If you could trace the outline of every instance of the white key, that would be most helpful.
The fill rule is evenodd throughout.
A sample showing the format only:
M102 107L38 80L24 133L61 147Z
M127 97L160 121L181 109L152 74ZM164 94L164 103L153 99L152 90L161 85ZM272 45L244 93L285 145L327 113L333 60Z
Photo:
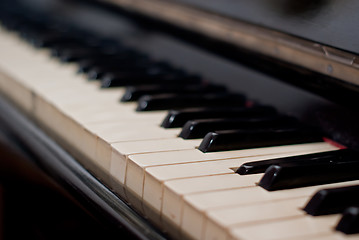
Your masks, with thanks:
M316 234L312 236L306 237L306 239L315 240L358 240L359 238L359 234L353 234L347 235L340 232L336 232L332 231L333 232L327 232L319 234ZM302 235L301 237L296 237L288 239L289 240L301 240L303 239Z
M212 175L201 177L186 178L177 180L167 181L162 185L155 185L156 187L153 195L150 195L146 187L144 193L144 202L155 207L157 211L161 211L162 223L167 228L169 228L174 235L179 234L179 229L183 208L183 197L190 194L203 192L245 187L254 187L256 182L260 180L262 174L250 175L243 177L233 172L231 173L220 175ZM162 195L158 196L157 191L162 193Z
M141 210L145 215L153 218L156 222L160 221L158 217L160 213L162 205L162 199L167 199L163 192L163 184L165 181L187 177L189 176L188 173L192 173L199 168L188 169L181 171L181 167L186 164L171 165L176 162L172 158L168 158L172 161L165 164L170 164L167 169L166 165L157 167L147 167L144 178L144 188L142 189L143 207ZM178 201L174 201L174 198L167 202L171 205L168 208L164 207L164 214L161 215L170 219L169 221L165 220L164 223L170 227L178 225L179 218L180 220L179 214L181 211L181 203L182 197ZM297 150L301 149L302 152L279 154L275 155L246 158L237 159L234 166L238 167L243 163L247 161L262 160L268 158L282 157L307 153L309 151L320 151L320 145L316 145L316 149L312 150L308 145L301 145ZM217 161L221 164L213 165L207 165L206 161L202 162L203 165L201 171L191 176L201 176L201 174L205 173L204 168L207 172L206 175L229 173L233 173L233 170L228 168L221 168L222 161ZM126 191L129 193L128 196L132 202L139 198L141 199L141 195L134 191L126 183ZM129 175L123 171L120 173L135 178L130 172ZM122 169L126 169L129 173L127 166L122 166ZM179 154L183 151L178 152L174 152L171 154ZM226 184L222 184L222 188L226 188ZM232 183L227 183L228 186L232 186ZM250 184L254 185L255 181L252 181ZM196 191L201 191L199 187ZM245 183L236 183L240 185ZM119 173L116 177L121 176ZM183 159L189 159L189 155L188 157ZM162 165L166 162L162 161ZM193 185L185 185L189 187ZM212 189L216 189L214 185ZM116 171L119 171L119 166ZM250 175L249 179L253 177ZM281 150L285 151L282 147ZM329 145L323 145L326 147ZM167 208L168 212L165 211Z
M310 239L311 236L328 234L334 231L333 229L339 220L341 215L337 214L337 215L320 216L318 217L306 216L290 218L279 221L275 221L271 222L240 227L230 230L231 238L236 239L247 240L275 240L295 238Z
M56 85L65 83L72 79L70 71L66 71L66 68L62 68L60 64L49 58L47 52L33 49L28 47L27 44L13 38L9 39L5 39L10 36L2 35L0 37L3 44L1 46L6 58L2 58L1 64L8 72L13 77L22 83L32 89L36 89L36 87L41 87L43 84L48 85ZM58 79L62 81L53 81ZM58 72L58 74L54 73Z
M144 192L143 196L144 202L149 204L157 210L161 209L161 213L165 224L169 223L169 225L178 226L180 223L181 214L183 205L183 197L189 194L227 189L235 187L247 187L254 186L260 179L263 174L241 176L233 173L232 167L236 167L247 161L265 160L263 157L254 157L235 160L225 160L209 162L187 164L153 167L147 168L146 172ZM266 158L280 157L289 156L289 153L276 156L267 156ZM216 176L215 174L227 174L223 175ZM290 155L298 155L298 153L293 153ZM195 178L197 176L207 176L203 177Z
M111 174L123 184L124 184L125 180L125 176L127 161L127 157L130 155L159 152L173 151L180 150L193 149L200 144L201 140L184 140L180 138L171 138L167 139L157 139L140 141L128 142L113 143L112 145Z
M136 141L153 140L170 138L176 138L178 130L174 130L166 131L156 126L155 127L151 126L133 123L126 126L124 126L127 130L123 130L115 128L111 129L108 131L104 131L98 134L96 149L96 158L104 159L110 163L111 159L112 150L111 143L123 142L132 141L130 142Z
M216 208L229 208L237 206L254 204L272 201L303 197L308 197L312 195L317 191L324 188L333 187L337 187L354 185L359 183L359 181L350 181L348 182L330 184L308 187L276 191L270 192L260 187L242 188L227 190L204 193L196 194L192 194L184 197L184 205L181 223L181 231L195 238L200 238L202 235L206 218L206 214L208 210L213 210Z
M145 172L146 168L150 167L166 165L179 164L194 162L214 161L215 160L235 158L241 158L253 156L263 156L283 153L300 152L301 150L305 152L312 152L332 150L337 149L337 148L326 143L315 143L313 144L305 144L286 146L262 148L260 149L253 149L221 152L207 153L203 153L198 150L189 150L165 152L131 155L128 158L126 168L125 185L127 189L140 198L143 196L144 187L147 183L145 180Z
M110 174L115 178L115 185L123 191L121 192L125 192L124 188L127 159L128 155L140 154L154 152L161 152L179 150L192 149L196 146L198 146L201 140L184 140L180 138L168 138L170 139L150 140L129 142L125 142L115 143L111 145L112 149ZM141 204L137 205L142 209Z
M100 123L122 121L136 121L151 122L157 125L160 123L167 113L163 111L158 112L138 113L134 111L135 106L131 105L125 106L121 104L111 103L107 105L93 105L95 106L88 105L83 107L74 105L66 106L61 106L60 109L68 113L71 117L84 124L91 123Z
M254 225L260 223L264 223L275 220L285 219L291 217L304 216L305 212L299 208L302 208L308 200L307 196L301 198L297 198L281 200L256 204L254 205L244 205L221 209L211 210L207 211L207 216L202 234L202 239L207 239L211 240L220 239L227 239L229 229L233 229L239 226L246 226L251 224Z
M79 107L84 107L88 106L99 105L106 106L106 104L113 105L119 105L118 99L123 93L123 89L119 88L119 89L104 90L99 88L94 84L89 84L85 82L74 82L72 83L64 84L65 86L60 85L60 86L43 86L44 89L38 92L42 92L42 96L51 102L55 104L61 109L70 111L72 108ZM133 109L135 108L135 104L126 104ZM76 77L76 75L73 76ZM125 108L125 106L122 107Z
M27 114L30 115L32 114L34 107L34 95L25 87L17 81L16 81L2 70L2 68L0 65L0 90L7 95L8 98L10 99ZM16 89L16 91L13 90Z
M6 70L17 81L8 81L11 82L18 82L22 84L22 86L18 88L9 90L8 92L21 93L22 96L31 96L23 99L27 101L31 107L30 111L35 114L45 109L38 118L42 124L47 124L49 129L53 129L57 133L62 133L66 132L68 123L64 122L61 117L59 118L55 117L55 110L53 106L48 106L48 99L37 96L45 94L35 90L42 86L50 84L56 87L62 86L62 88L66 85L62 84L69 82L68 76L73 80L68 71L55 71L60 69L60 64L56 64L52 61L50 61L46 53L42 51L35 50L25 44L15 37L4 34L0 36L2 45L3 52L10 51L6 58L1 58L0 63ZM41 120L41 116L45 116L45 118Z
M12 66L15 60L17 60L18 56L17 53L22 49L16 50L17 46L21 44L20 40L13 34L9 34L4 30L0 27L0 45L2 57L0 59L0 90L10 98L14 102L20 107L26 111L26 113L31 114L34 106L33 101L33 95L28 89L28 87L24 86L23 82L17 77L13 75L15 69L12 67L13 71L9 71L8 67ZM17 71L21 71L18 68ZM15 52L12 51L15 50ZM13 90L16 89L16 91Z

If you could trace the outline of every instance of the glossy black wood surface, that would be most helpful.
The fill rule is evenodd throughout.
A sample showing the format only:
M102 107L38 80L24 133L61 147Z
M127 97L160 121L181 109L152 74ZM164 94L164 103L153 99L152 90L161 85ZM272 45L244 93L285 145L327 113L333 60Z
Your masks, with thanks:
M359 43L357 40L359 37L358 25L359 17L358 13L359 7L359 2L354 0L339 1L329 0L304 0L300 1L288 0L257 0L253 1L241 0L174 0L179 2L227 16L270 28L302 38L307 39L337 48L356 53L359 53Z

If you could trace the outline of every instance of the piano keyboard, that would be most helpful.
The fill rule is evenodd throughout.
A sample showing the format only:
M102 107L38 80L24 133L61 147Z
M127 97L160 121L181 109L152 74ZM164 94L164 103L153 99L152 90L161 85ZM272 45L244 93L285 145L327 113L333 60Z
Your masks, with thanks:
M77 63L60 63L56 58L50 58L50 50L35 48L20 39L18 35L0 27L0 91L11 100L39 125L43 127L67 149L75 155L84 167L94 174L136 210L174 238L209 239L359 239L358 235L345 235L333 230L340 218L341 214L313 217L305 213L302 209L311 197L320 189L355 185L359 184L359 180L282 190L270 192L256 185L264 174L240 175L235 172L243 163L278 158L338 150L339 147L327 142L316 142L226 151L203 152L198 149L203 139L184 140L178 137L182 128L161 128L161 123L168 113L164 110L135 112L138 105L134 102L119 103L119 98L127 91L124 87L108 88L100 88L99 81L89 81L86 74L76 74L79 67Z

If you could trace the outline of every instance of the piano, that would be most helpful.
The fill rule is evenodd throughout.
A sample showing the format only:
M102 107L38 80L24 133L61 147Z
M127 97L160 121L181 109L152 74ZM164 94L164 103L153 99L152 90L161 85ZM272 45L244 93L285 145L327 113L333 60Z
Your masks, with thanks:
M358 210L358 143L357 110L359 70L355 23L357 2L351 1L341 3L330 1L264 1L248 2L242 1L130 0L76 1L6 0L0 3L0 107L2 124L26 150L36 157L43 170L71 186L106 215L111 226L123 226L140 239L339 239L359 239Z

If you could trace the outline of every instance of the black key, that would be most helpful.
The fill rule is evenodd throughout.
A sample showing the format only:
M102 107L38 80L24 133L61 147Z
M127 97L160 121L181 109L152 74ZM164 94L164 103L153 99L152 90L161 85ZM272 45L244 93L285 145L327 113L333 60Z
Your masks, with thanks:
M290 117L286 116L277 115L275 116L264 117L258 118L240 118L218 119L208 119L192 120L187 122L184 126L179 136L185 139L190 139L203 138L207 133L215 131L224 130L229 130L240 129L244 130L253 129L258 129L273 128L294 126L298 124L295 118Z
M269 191L294 188L339 182L359 179L359 161L357 158L355 161L341 162L326 161L304 162L288 163L270 166L266 171L258 185Z
M71 50L75 50L81 48L82 45L83 44L73 39L71 39L67 41L67 39L64 39L64 41L57 43L50 47L51 49L51 56L56 57L61 57L62 53L65 51Z
M347 149L343 149L341 150L337 150L317 153L288 157L273 159L260 161L248 162L243 164L238 168L236 172L242 175L251 174L264 173L268 167L272 165L276 165L284 163L292 162L293 163L297 162L312 161L347 161L353 158L357 154L351 150Z
M150 85L155 84L153 85L164 84L169 85L176 84L174 85L183 84L192 84L201 82L201 78L196 75L188 75L164 72L156 74L138 73L131 73L122 75L121 77L117 76L116 79L104 78L101 82L101 88L116 87L132 86L143 85Z
M53 32L46 32L42 33L38 33L35 35L29 37L28 40L33 46L37 47L41 48L39 47L45 48L43 47L48 47L56 43L58 43L64 39L62 34L57 33Z
M103 88L116 87L120 87L132 85L150 84L150 82L165 77L167 73L161 74L154 74L150 75L144 71L138 71L138 72L134 69L135 70L130 70L124 71L120 74L117 73L116 75L110 74L106 74L101 81L101 87Z
M96 67L101 67L105 64L109 64L107 63L102 63L101 60L103 59L94 58L96 59L89 59L83 60L78 63L79 68L78 69L78 73L88 73L92 69ZM109 61L107 62L112 62L110 61Z
M200 82L200 77L196 75L192 75L186 74L181 70L177 70L169 69L163 66L154 64L156 65L152 65L143 67L138 67L131 69L122 70L115 73L106 74L102 79L101 84L102 88L114 87L131 86L137 85L160 84L166 83L171 84L178 84L182 79L186 79L195 82Z
M115 71L132 72L143 69L146 66L150 64L150 60L146 59L139 58L133 55L124 53L112 58L105 57L104 60L96 62L92 65L91 63L84 67L82 65L82 71L88 73L88 79L92 80L106 78L106 77L112 79L112 75L108 72Z
M139 98L138 104L137 111L148 111L159 110L178 109L192 107L197 107L220 106L244 106L246 102L245 97L239 94L164 94L162 95L155 95L149 96L149 95Z
M63 49L63 51L59 52L58 53L58 57L59 57L61 61L66 62L78 61L85 60L85 61L91 59L108 59L107 64L111 64L115 65L117 60L122 59L118 57L125 54L129 55L131 53L127 53L127 49L114 49L113 50L107 49L103 49L103 46L99 45L95 42L93 43L87 43L88 46L85 46L76 48Z
M67 42L74 41L74 39L68 36L66 36L66 33L52 30L44 27L43 28L39 27L30 28L31 28L26 30L22 33L22 37L34 46L37 47L48 47L53 46L53 45Z
M359 233L359 207L351 207L347 209L346 209L341 219L336 227L336 230L342 232L346 234L352 234Z
M44 32L48 32L39 26L27 25L25 26L23 26L21 30L19 28L20 33L20 37L24 39L26 41L32 44L33 44L33 39L38 37L39 36L43 35Z
M98 49L100 52L109 54L114 53L125 48L117 39L105 39L101 38L97 35L93 35L92 33L84 32L86 33L80 32L76 34L79 39L83 42L85 46ZM87 36L81 36L83 35L89 35Z
M131 86L126 88L126 91L120 100L123 102L137 101L141 97L145 95L151 95L171 93L182 93L186 94L191 93L204 93L225 92L227 88L220 86L216 85L200 84L186 84L180 83L182 84L172 84L168 85L164 84L158 85L147 85Z
M115 59L108 61L108 58L104 58L102 62L99 64L94 65L93 69L89 69L88 75L89 79L102 79L103 87L109 87L118 85L132 77L132 78L145 77L152 74L153 75L157 74L160 70L167 70L171 69L167 63L159 62L155 62L147 57L137 54L130 50L126 51L120 52L115 55Z
M101 79L103 87L110 87L114 86L119 85L124 81L128 81L128 79L132 78L147 77L147 72L146 72L152 62L148 60L143 60L134 56L124 56L124 59L118 59L117 61L113 61L108 63L103 62L102 64L98 64L88 71L88 75L89 79Z
M89 44L93 46L97 46L101 47L102 51L105 52L109 53L110 52L116 52L120 50L126 49L130 49L129 48L124 46L118 39L104 38L98 38L100 39L96 39L92 44L90 42Z
M83 48L80 48L76 49L70 49L62 51L58 56L61 61L64 62L70 62L77 61L90 58L93 57L101 57L99 53L94 49Z
M47 46L45 46L51 48L51 54L52 56L61 58L63 55L68 54L72 52L80 52L80 50L82 54L85 52L93 50L97 50L100 48L97 46L91 47L93 46L88 45L86 41L84 41L84 38L76 36L77 35L72 33L70 29L69 32L63 34L58 38L56 38L51 41L47 42Z
M108 71L112 70L112 68L113 68L117 66L117 64L116 62L116 66L114 66L115 64L113 63L108 64L110 65L98 66L99 65L92 66L87 68L89 69L86 70L88 74L88 79L91 80L101 79L104 75L108 73Z
M228 130L212 132L209 133L205 136L198 149L204 152L226 151L231 150L239 150L244 149L265 147L285 145L294 144L304 143L317 142L323 141L321 134L311 129L305 128L291 128L287 129L275 129L253 130Z
M202 108L194 108L179 110L171 110L162 122L161 126L165 128L173 128L182 127L187 121L195 119L218 118L234 118L239 117L237 118L244 117L258 117L275 115L277 112L273 107L265 106L255 106L250 108L244 107L229 107L225 106L220 108L216 107Z
M9 18L4 21L2 21L2 23L6 28L8 30L12 31L16 31L22 27L22 26L26 25L26 21L22 19L14 17L15 16L10 16Z
M344 187L328 189L323 189L319 191L312 197L303 210L309 214L315 216L331 214L339 213L343 211L347 208L354 205L359 205L359 185L354 186Z
M79 62L79 68L78 72L83 73L88 73L90 79L98 79L106 73L117 68L121 69L121 67L128 67L134 65L149 65L151 62L148 57L140 55L135 54L130 50L124 50L116 53L104 54L106 56L87 59Z

